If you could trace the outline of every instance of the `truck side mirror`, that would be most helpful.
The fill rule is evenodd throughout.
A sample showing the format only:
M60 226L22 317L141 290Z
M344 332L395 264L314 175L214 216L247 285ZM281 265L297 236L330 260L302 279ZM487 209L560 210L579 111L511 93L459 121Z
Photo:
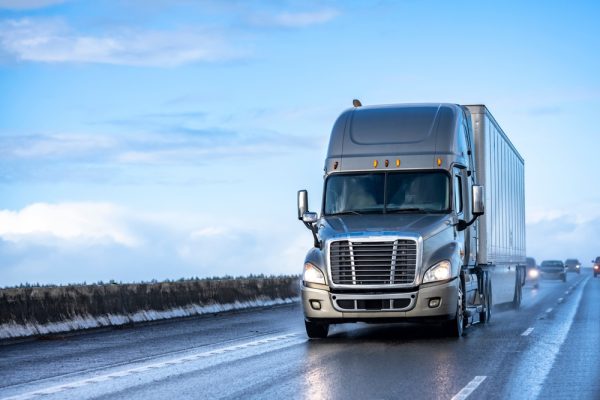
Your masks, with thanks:
M479 216L484 215L484 187L480 185L474 185L472 188L472 219L468 222L462 219L457 222L455 226L458 231L462 231L473 224Z
M473 216L478 216L483 215L485 211L484 194L484 187L480 185L474 185L472 188L472 202L473 200L472 208L472 212Z
M297 206L298 204L298 219L303 221L303 217L306 212L308 212L308 197L307 190L299 190L298 193Z
M319 240L317 235L318 229L314 223L318 221L318 214L314 212L308 212L308 195L307 190L299 190L298 193L298 197L297 201L298 205L298 219L302 221L306 227L310 230L313 236L314 242L314 246L321 249L321 244Z
M302 221L306 223L311 224L315 223L318 219L318 214L314 212L306 212L303 214Z

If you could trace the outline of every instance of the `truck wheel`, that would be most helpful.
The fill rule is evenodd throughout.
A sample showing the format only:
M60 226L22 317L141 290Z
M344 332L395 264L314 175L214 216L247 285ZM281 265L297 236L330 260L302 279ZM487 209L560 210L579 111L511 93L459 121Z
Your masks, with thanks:
M516 278L515 289L513 300L513 308L515 309L519 309L521 304L522 296L522 286L518 283L520 283L520 279L521 269L518 269Z
M457 304L456 316L450 320L444 323L444 329L447 336L455 338L459 338L463 335L464 327L464 319L463 296L462 285L463 284L459 283L458 293L457 298L458 299Z
M305 325L307 336L312 339L318 338L323 339L327 337L329 329L329 324L325 324L312 322L305 320Z
M479 317L480 315L480 323L489 323L491 319L492 311L492 286L490 278L486 278L486 288L484 296L484 311L480 312Z

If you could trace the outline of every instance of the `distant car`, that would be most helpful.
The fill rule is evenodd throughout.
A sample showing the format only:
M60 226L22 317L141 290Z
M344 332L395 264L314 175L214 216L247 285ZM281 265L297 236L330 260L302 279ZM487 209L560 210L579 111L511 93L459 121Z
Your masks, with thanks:
M526 257L526 280L532 283L533 287L537 289L539 286L540 271L539 270L535 259L531 257Z
M546 260L541 263L540 268L541 277L545 279L560 279L564 282L566 282L566 269L565 265L562 261L558 260Z
M595 261L591 261L594 263L593 269L594 277L595 279L599 273L600 275L600 256L599 256L597 257L596 257Z
M567 272L575 272L580 273L581 268L581 264L578 259L568 259L564 262L567 268Z

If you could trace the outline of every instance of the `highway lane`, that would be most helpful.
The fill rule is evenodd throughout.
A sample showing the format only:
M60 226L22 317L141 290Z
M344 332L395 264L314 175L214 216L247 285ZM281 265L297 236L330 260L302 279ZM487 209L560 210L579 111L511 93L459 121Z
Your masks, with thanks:
M564 399L600 399L600 306L600 279L592 279L588 270L580 275L569 274L568 282L543 281L539 290L526 286L521 310L495 310L491 325L470 327L465 337L457 340L443 337L434 326L353 324L335 326L327 340L308 341L304 334L300 306L296 305L194 318L9 345L0 346L0 399L93 398L163 399L167 397L194 398L285 398L327 399L348 398L391 399L413 398L434 399L468 398L473 399Z

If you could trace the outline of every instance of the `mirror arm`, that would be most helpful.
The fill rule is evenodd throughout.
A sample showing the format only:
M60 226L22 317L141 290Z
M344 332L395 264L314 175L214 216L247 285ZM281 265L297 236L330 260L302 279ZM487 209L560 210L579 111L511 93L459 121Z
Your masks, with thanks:
M310 230L313 236L314 242L314 247L321 249L321 245L317 235L317 227L313 224L305 222L303 222L306 227L306 228Z
M478 215L474 215L472 219L468 222L467 222L463 220L459 220L455 225L456 226L458 231L462 231L466 229L466 228L470 226L476 221L479 216L479 213Z

